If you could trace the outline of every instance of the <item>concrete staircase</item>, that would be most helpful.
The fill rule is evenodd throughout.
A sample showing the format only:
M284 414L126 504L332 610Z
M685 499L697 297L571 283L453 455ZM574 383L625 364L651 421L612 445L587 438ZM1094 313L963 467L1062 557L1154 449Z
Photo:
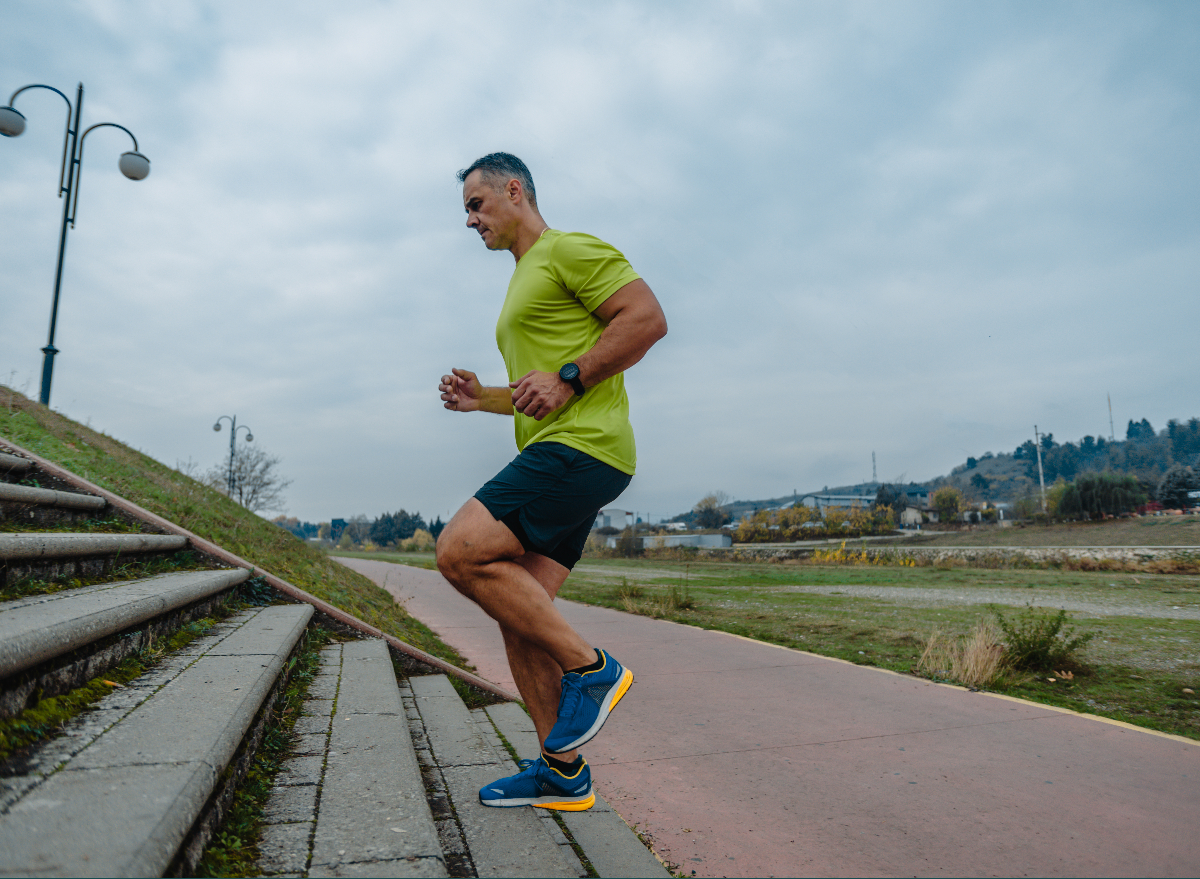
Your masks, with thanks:
M487 810L476 800L479 786L516 769L500 735L527 757L538 753L530 721L512 702L468 711L444 671L493 693L499 689L414 650L261 571L161 520L7 443L0 461L0 719L22 720L47 699L102 681L113 690L48 737L11 753L0 769L0 874L42 876L140 876L191 875L227 814L312 626L332 627L338 640L325 648L293 732L293 745L264 812L258 867L265 876L667 876L666 870L602 801L591 812L556 815L533 809ZM104 677L126 660L158 648L191 623L220 620L123 686Z

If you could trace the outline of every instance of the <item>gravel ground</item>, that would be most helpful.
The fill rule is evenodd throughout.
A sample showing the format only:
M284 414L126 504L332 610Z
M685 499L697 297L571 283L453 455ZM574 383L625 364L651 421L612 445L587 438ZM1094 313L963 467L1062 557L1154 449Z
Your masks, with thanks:
M1123 616L1200 621L1200 606L1193 596L1155 596L1151 599L1131 602L1132 594L1082 600L1067 593L1033 589L1017 590L977 587L967 589L952 589L858 585L792 585L757 588L762 592L800 592L826 595L841 594L853 597L878 598L902 601L909 605L930 606L998 604L1019 607L1029 604L1040 607L1060 608L1093 616Z

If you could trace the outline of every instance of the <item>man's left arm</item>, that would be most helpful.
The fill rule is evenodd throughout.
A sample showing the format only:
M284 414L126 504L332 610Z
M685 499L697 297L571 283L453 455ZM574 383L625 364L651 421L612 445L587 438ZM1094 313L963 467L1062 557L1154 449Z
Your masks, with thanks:
M631 367L641 360L653 345L667 334L667 322L659 302L646 282L640 278L620 288L592 312L606 325L594 347L575 360L580 372L579 378L585 388L591 387ZM565 404L574 394L573 389L554 372L532 371L509 386L513 388L513 406L518 411L539 421Z

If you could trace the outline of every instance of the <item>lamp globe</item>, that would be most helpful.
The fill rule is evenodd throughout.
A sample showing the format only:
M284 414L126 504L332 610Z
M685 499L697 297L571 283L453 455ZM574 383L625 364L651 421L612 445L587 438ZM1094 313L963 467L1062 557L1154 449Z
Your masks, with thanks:
M150 172L150 160L137 151L130 151L122 154L119 159L119 170L128 178L134 180L141 180L147 177Z

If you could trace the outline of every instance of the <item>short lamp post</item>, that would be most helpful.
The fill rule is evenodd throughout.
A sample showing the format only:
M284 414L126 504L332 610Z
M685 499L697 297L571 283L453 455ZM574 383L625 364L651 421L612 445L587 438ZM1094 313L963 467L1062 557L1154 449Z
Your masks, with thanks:
M25 117L12 106L19 94L30 89L46 89L60 95L68 105L62 162L60 170L59 196L64 202L48 343L43 349L44 357L39 401L44 405L49 405L54 356L59 352L54 343L68 228L74 228L82 165L84 139L92 130L102 127L114 127L126 132L133 141L133 150L124 153L119 157L118 167L125 176L133 180L143 180L150 172L150 161L139 152L136 138L128 129L114 123L99 123L80 133L80 124L84 87L79 83L74 107L65 94L53 87L38 84L24 86L13 93L8 106L0 107L0 136L19 137L25 129Z
M227 478L228 494L231 499L234 493L235 480L234 473L235 447L238 430L246 430L245 442L253 442L253 437L249 427L245 425L237 425L236 416L221 416L213 426L213 430L217 432L221 431L221 420L230 420L231 424L229 469Z

